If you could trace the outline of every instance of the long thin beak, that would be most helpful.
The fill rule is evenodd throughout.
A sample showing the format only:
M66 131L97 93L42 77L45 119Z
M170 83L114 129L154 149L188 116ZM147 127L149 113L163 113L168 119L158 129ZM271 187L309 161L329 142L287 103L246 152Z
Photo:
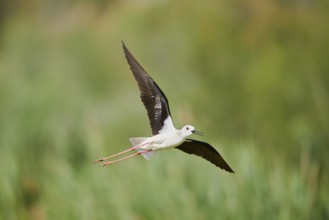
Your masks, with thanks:
M204 133L196 130L193 130L192 133L202 136L204 135Z

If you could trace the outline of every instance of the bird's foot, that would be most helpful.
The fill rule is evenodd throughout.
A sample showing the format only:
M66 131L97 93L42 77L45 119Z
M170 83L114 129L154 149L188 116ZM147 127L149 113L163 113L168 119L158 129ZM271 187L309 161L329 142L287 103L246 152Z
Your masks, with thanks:
M93 161L92 164L99 163L97 162L102 162L106 159L103 158L100 158L100 159Z
M104 167L112 164L114 162L110 161L108 162L103 163L99 166L101 167Z

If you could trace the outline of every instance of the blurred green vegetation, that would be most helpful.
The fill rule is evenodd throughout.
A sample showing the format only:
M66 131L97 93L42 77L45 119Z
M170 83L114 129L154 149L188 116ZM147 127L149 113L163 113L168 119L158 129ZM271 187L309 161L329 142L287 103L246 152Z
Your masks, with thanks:
M0 219L228 219L329 219L329 178L328 174L329 124L329 25L328 1L202 1L131 0L119 1L14 1L0 2ZM177 126L192 124L207 135L201 140L210 142L219 150L237 174L231 175L196 157L192 157L175 150L161 153L149 162L139 157L104 169L91 164L94 159L123 150L129 146L128 137L151 135L144 108L140 101L137 87L122 53L121 40L125 42L135 56L161 86L170 100L172 114Z

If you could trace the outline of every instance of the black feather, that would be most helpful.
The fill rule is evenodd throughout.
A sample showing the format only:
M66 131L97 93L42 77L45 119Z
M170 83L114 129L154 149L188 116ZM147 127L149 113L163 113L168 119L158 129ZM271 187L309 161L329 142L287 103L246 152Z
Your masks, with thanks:
M201 157L207 160L218 167L232 173L234 173L234 172L222 157L211 145L205 142L203 142L191 139L185 139L187 140L180 145L176 147L178 149L184 152L189 154L193 154Z
M159 87L151 77L138 62L133 56L122 41L125 56L136 81L138 85L140 92L140 96L143 103L147 111L148 116L153 135L157 135L162 128L166 119L170 116L170 112L168 100L162 91Z

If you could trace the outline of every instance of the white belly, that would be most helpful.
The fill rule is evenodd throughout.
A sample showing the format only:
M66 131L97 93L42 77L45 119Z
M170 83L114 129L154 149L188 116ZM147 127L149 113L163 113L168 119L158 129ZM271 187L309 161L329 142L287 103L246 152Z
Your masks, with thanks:
M157 135L151 137L145 140L144 143L149 143L144 146L143 145L140 149L148 150L152 150L156 151L157 150L161 150L170 149L178 146L185 141L185 138L181 137L177 131L170 131L172 132L161 133Z

